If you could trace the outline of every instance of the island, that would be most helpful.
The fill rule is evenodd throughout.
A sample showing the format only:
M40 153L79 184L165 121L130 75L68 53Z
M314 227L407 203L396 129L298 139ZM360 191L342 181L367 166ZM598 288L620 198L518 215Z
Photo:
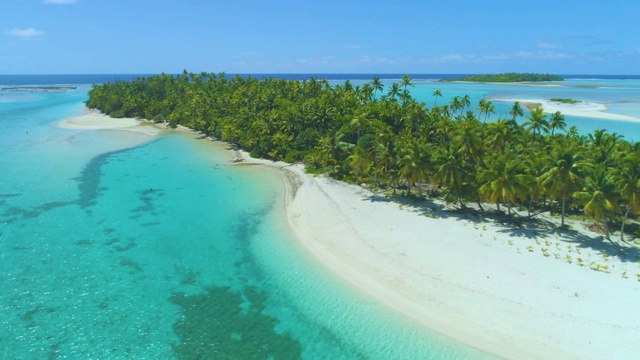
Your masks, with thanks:
M68 86L19 86L17 87L6 87L1 89L1 90L6 91L65 91L74 90L78 87Z
M112 117L125 118L123 128L128 129L142 118L176 129L192 128L199 138L220 140L237 155L233 163L271 166L284 174L286 218L306 251L339 277L412 321L500 358L634 358L639 330L637 304L618 300L640 298L639 246L637 217L640 213L640 149L616 134L602 130L581 137L575 127L568 128L560 111L548 117L547 108L534 108L525 115L521 99L514 102L508 117L489 120L495 109L487 98L472 106L469 96L456 97L448 104L437 103L442 94L435 90L431 104L419 103L408 90L414 84L406 74L401 81L384 86L378 78L356 87L348 80L338 85L314 78L302 81L185 72L181 75L160 75L92 86L86 106ZM96 119L75 120L73 125L95 124ZM589 104L560 104L567 109ZM602 338L615 339L616 347Z
M448 82L455 81L478 82L484 82L488 83L492 82L499 83L533 82L564 81L564 78L556 75L546 74L524 73L517 73L511 72L513 73L488 74L482 75L470 75L458 78L443 79L440 81Z

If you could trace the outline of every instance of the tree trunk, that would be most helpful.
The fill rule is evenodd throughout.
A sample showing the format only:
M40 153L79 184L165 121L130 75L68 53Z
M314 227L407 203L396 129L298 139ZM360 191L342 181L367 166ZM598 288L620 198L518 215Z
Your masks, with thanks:
M460 207L462 210L466 209L466 205L465 204L461 198L458 199L460 206Z
M630 207L628 208L627 208L625 212L621 222L620 239L622 242L626 241L624 239L624 231L626 220L630 211Z
M565 197L563 194L562 198L562 202L561 219L561 227L564 227L565 223Z

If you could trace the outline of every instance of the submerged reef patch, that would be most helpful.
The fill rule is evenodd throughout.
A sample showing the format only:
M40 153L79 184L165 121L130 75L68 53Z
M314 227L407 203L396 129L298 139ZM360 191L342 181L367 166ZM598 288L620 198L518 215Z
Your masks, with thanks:
M172 346L174 354L180 359L301 359L303 346L288 333L278 333L275 328L279 322L277 318L264 314L266 294L248 286L243 292L237 292L227 287L211 286L204 293L192 295L177 292L171 296L171 301L181 307L183 317L174 324L174 330L180 339L179 343Z

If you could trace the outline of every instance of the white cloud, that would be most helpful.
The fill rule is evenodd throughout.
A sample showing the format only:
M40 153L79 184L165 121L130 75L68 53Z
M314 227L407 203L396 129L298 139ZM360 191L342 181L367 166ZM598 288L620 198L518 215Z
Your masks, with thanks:
M7 34L20 37L31 37L40 36L45 34L45 32L39 31L33 28L27 28L23 29L17 28L13 29L5 32Z
M552 49L562 47L562 45L558 43L549 41L541 40L537 40L536 43L537 47L543 49Z
M72 4L76 2L76 0L43 0L43 3L46 4Z

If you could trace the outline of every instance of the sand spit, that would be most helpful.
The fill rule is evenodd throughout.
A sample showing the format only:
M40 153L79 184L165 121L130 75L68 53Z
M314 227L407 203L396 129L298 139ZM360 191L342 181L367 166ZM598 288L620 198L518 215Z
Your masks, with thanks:
M565 115L581 117L604 119L622 121L640 122L640 118L624 115L616 114L605 112L607 109L606 105L598 103L586 102L581 102L574 104L568 104L541 99L514 99L490 98L491 101L508 102L514 103L519 102L522 104L536 104L542 107L545 113L554 113L558 111Z
M85 114L62 121L59 125L63 128L85 130L123 130L147 134L152 136L158 134L164 130L164 126L159 126L151 122L132 118L112 118L107 115L97 112L92 111Z

